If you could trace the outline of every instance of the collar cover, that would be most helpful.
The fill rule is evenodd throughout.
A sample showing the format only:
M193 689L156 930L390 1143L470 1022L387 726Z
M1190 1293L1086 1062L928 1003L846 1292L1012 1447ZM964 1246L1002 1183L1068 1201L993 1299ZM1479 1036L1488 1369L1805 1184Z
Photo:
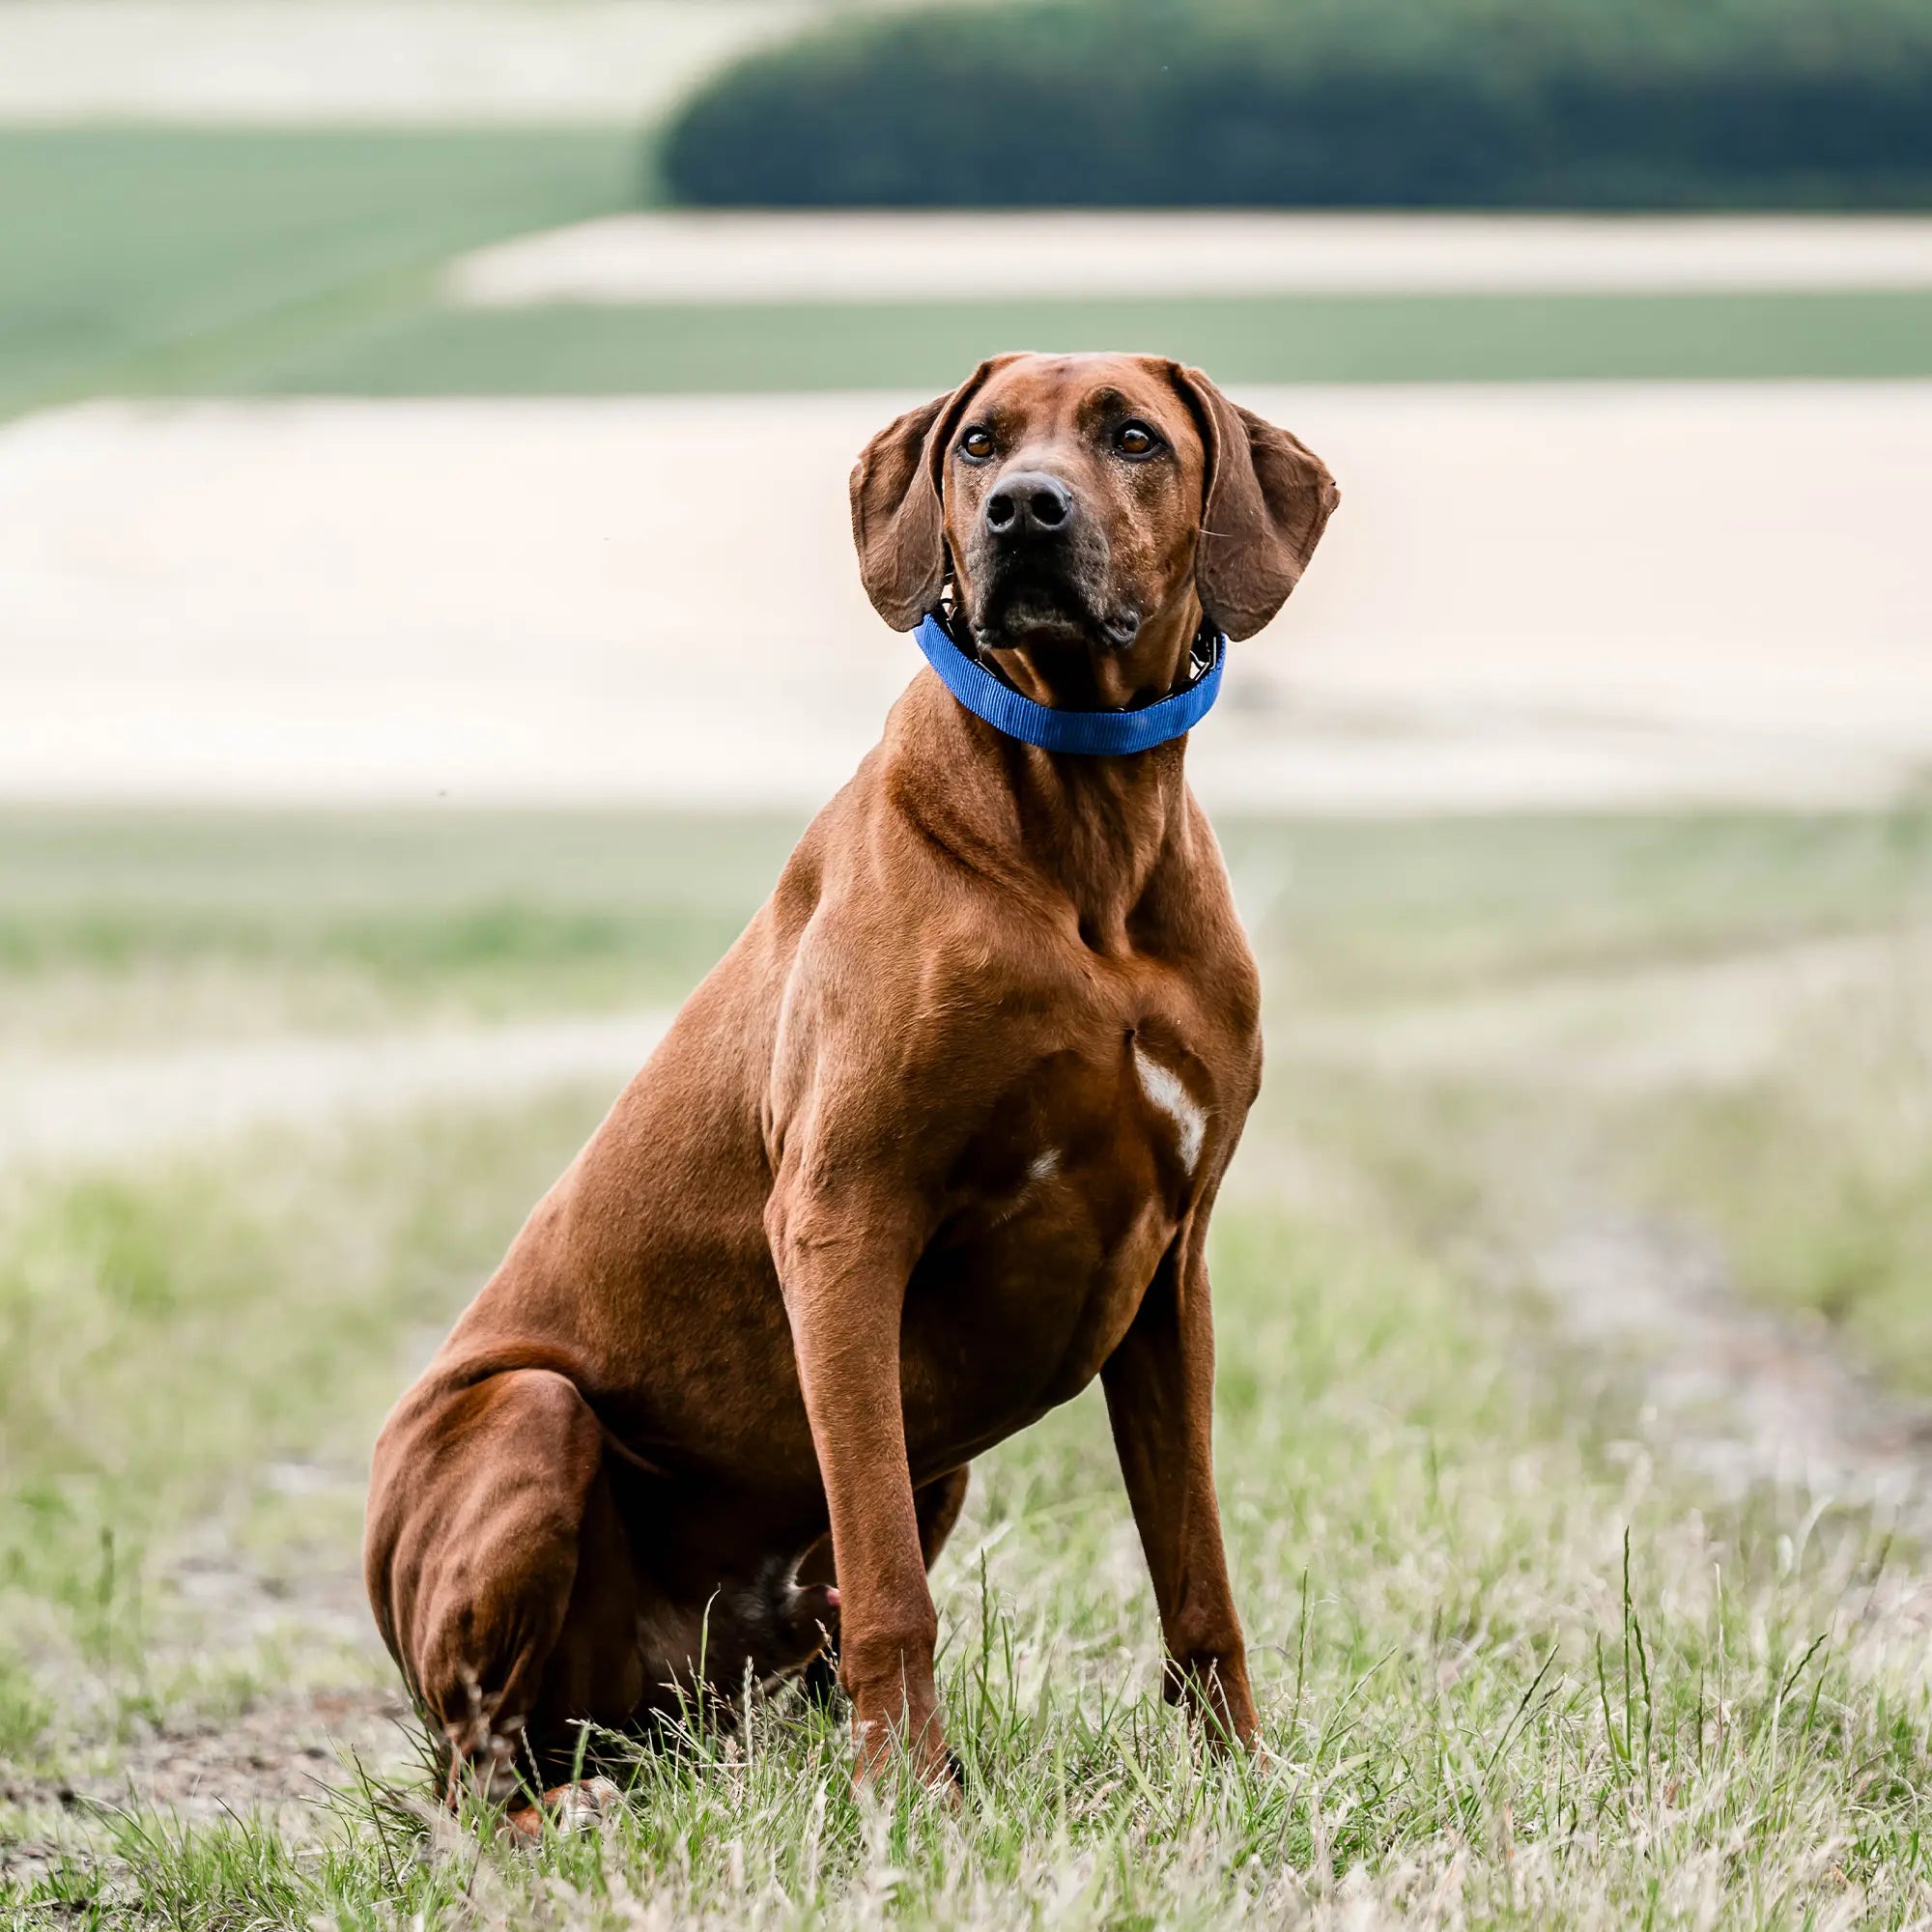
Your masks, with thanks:
M1043 750L1088 755L1122 755L1142 752L1185 734L1210 710L1218 696L1226 660L1226 636L1213 636L1208 668L1179 692L1143 708L1115 711L1082 711L1044 706L1009 687L961 651L952 641L935 615L928 614L913 637L947 689L962 705L1002 733Z

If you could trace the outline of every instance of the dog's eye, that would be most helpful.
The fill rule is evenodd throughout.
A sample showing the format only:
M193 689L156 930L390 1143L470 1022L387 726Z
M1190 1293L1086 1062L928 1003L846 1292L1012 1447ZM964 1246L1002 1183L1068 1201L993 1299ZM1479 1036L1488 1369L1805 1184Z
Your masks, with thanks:
M1120 454L1133 459L1152 455L1159 446L1159 441L1154 432L1145 423L1130 420L1116 430L1115 446Z
M975 426L966 430L962 436L958 446L961 453L968 461L979 463L987 461L994 454L995 444L991 432L982 426Z

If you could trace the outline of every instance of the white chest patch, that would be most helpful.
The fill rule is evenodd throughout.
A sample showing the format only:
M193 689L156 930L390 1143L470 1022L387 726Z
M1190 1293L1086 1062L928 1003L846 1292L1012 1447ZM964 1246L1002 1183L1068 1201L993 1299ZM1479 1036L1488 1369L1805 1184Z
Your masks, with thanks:
M1136 1072L1149 1102L1174 1122L1181 1165L1191 1174L1199 1158L1205 1137L1206 1115L1189 1094L1178 1075L1148 1055L1136 1039L1132 1049Z

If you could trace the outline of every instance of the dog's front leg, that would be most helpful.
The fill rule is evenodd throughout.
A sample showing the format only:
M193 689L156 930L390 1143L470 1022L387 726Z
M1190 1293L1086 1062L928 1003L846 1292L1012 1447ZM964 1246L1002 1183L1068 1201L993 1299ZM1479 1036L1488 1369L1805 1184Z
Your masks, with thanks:
M1232 1595L1212 1472L1213 1336L1205 1254L1205 1209L1199 1210L1164 1259L1127 1334L1103 1368L1102 1376L1117 1450L1151 1575L1168 1657L1164 1690L1170 1701L1184 1702L1217 1743L1256 1744L1258 1721L1249 1683L1242 1634Z
M878 1779L901 1747L916 1775L937 1781L950 1775L933 1682L937 1620L928 1588L908 1465L900 1378L900 1327L905 1289L919 1239L896 1206L846 1187L836 1203L781 1177L766 1219L790 1322L799 1378L829 1511L839 1602L839 1677L852 1702L858 1783Z

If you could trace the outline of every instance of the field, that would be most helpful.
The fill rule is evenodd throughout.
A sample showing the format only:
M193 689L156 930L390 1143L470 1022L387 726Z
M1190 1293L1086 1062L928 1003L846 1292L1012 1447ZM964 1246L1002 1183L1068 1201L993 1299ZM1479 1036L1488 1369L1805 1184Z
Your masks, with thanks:
M179 392L258 383L319 341L334 341L424 303L442 261L453 251L501 236L625 206L639 162L636 137L614 131L354 132L0 128L0 229L7 233L8 273L0 291L0 415L93 393Z
M1924 1473L1884 1433L1932 1375L1918 1292L1932 1155L1921 941L1932 890L1932 824L1912 810L1886 815L1228 823L1224 842L1268 976L1270 1079L1218 1229L1221 1481L1270 1746L1255 1773L1198 1763L1153 1693L1151 1610L1095 1399L987 1457L940 1582L947 1692L971 1785L965 1808L852 1803L836 1721L783 1699L639 1766L630 1804L607 1833L514 1856L437 1826L359 1602L354 1561L364 1454L382 1410L611 1095L569 1076L458 1108L427 1098L205 1142L189 1089L176 1146L0 1174L0 1884L15 1919L86 1924L846 1924L1594 1923L1914 1924L1931 1910ZM96 1066L213 1037L468 1029L481 1055L503 1022L672 1001L758 896L796 827L783 817L12 812L0 824L1 1053ZM1797 1367L1765 1415L1710 1382L1684 1400L1672 1328L1628 1319L1646 1296L1729 1336L1775 1337ZM1820 1366L1834 1340L1892 1381L1892 1397Z
M658 199L645 110L731 42L782 26L788 1L529 9L461 0L416 9L237 0L192 14L126 0L113 47L70 0L24 0L0 22L0 1925L116 1928L1061 1928L1932 1925L1932 738L1915 522L1932 436L1932 290L1918 283L1280 289L881 295L472 305L461 290L467 253ZM634 1763L618 1816L524 1852L440 1813L356 1572L368 1448L384 1412L689 989L729 943L912 664L865 609L846 550L845 466L890 411L1013 345L1151 347L1198 360L1334 461L1348 504L1280 634L1242 647L1226 702L1193 753L1265 976L1268 1078L1215 1224L1219 1481L1266 1741L1253 1766L1211 1761L1158 1700L1155 1619L1097 1395L985 1457L935 1585L963 1803L853 1800L842 1718L785 1693Z
M1607 295L1316 296L1285 298L973 301L764 307L700 304L636 312L555 307L503 313L452 309L438 297L439 273L450 255L497 239L638 205L651 198L648 144L631 129L325 131L103 128L0 128L0 227L8 236L10 272L0 290L0 415L86 394L446 394L659 392L947 385L980 355L1019 343L1065 348L1153 343L1236 381L1508 381L1615 377L1834 378L1932 375L1932 292Z
M867 605L852 560L845 482L855 450L918 391L829 395L103 401L45 412L0 431L0 797L395 801L461 807L558 801L805 808L843 782L918 660ZM1464 811L1719 802L1819 807L1906 796L1932 763L1932 682L1921 674L1917 477L1932 466L1932 384L1314 384L1234 392L1322 451L1347 496L1311 577L1275 627L1240 647L1197 781L1216 810Z

